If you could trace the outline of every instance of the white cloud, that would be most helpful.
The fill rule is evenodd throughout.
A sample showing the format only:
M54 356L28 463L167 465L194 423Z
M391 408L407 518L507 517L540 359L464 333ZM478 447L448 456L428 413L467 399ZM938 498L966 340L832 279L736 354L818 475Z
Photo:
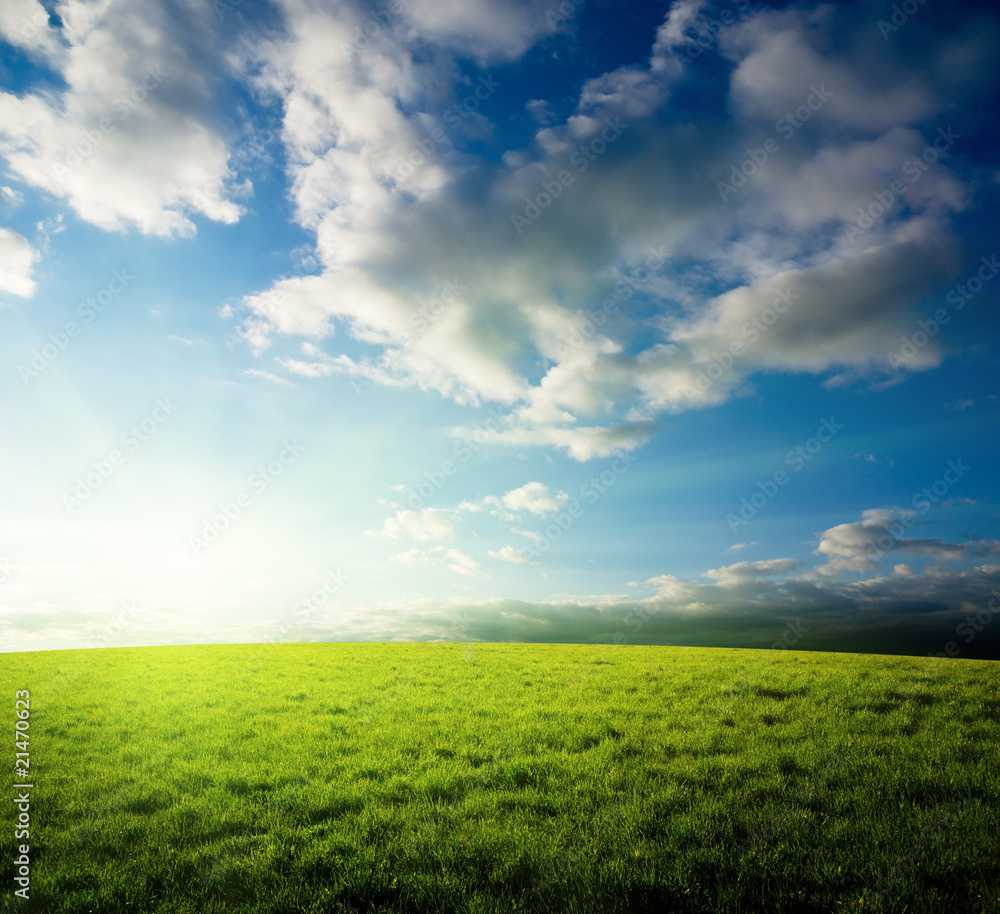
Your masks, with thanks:
M427 551L416 548L390 556L390 560L406 565L427 564L433 561L445 565L450 571L463 576L480 576L483 572L481 564L470 556L458 549L439 545Z
M23 201L23 195L9 186L4 185L0 185L0 206L7 206L12 207L19 206Z
M745 346L745 353L735 360L734 368L722 382L732 386L750 370L764 368L816 372L844 367L889 370L889 355L899 347L899 328L911 320L913 304L927 287L947 277L956 263L956 251L952 243L905 241L805 268L783 271L717 296L693 320L676 322L670 335L673 341L684 344L697 361L706 368L735 342ZM918 351L906 366L912 371L937 366L942 358L935 342Z
M43 59L56 57L62 49L58 30L50 25L48 12L38 0L6 0L0 7L0 37L11 44Z
M551 0L411 0L402 10L410 36L416 36L465 56L473 57L483 63L498 60L511 60L519 57L542 36L555 30L549 14L558 4L553 5Z
M697 590L697 586L671 575L665 574L648 579L645 583L656 589L656 596L652 599L664 599L675 600L680 602L693 601Z
M658 29L652 57L653 69L665 69L673 60L674 51L688 42L697 31L699 13L706 7L706 0L675 0L667 17Z
M385 537L397 539L404 534L418 541L424 541L454 538L455 533L453 525L436 508L425 508L419 511L407 510L398 510L394 516L386 519L381 529L366 531L366 536Z
M539 125L544 126L548 126L556 120L556 116L549 102L543 99L532 99L527 102L525 106L526 110Z
M525 511L538 515L542 515L556 512L568 503L569 497L567 493L560 491L554 495L550 495L547 486L539 482L530 482L501 496L504 505L513 511Z
M242 372L245 376L257 378L268 381L274 384L281 386L293 387L296 386L284 378L267 371L258 369L247 369Z
M939 365L943 354L935 339L899 367L888 360L901 335L917 324L926 290L952 278L962 257L947 228L951 215L968 205L971 190L941 161L906 187L903 201L852 245L844 233L857 211L897 177L904 162L929 142L915 125L942 107L946 97L916 62L891 58L878 34L841 9L750 11L718 34L718 45L731 62L729 113L686 123L683 109L668 109L675 85L688 68L682 47L695 28L701 2L673 3L646 57L587 80L569 117L558 123L544 99L524 99L539 126L530 145L479 156L467 140L490 140L491 93L514 91L506 85L482 92L475 117L449 125L442 115L479 84L463 75L461 57L487 62L515 57L548 32L544 4L479 0L470 6L411 4L351 53L329 54L366 21L351 6L322 9L304 0L284 0L287 33L258 43L259 88L283 100L283 134L298 222L315 234L320 273L300 281L286 280L244 302L263 322L262 331L329 341L335 327L376 352L353 358L331 341L307 359L285 360L288 370L307 378L343 374L398 388L416 386L462 403L499 402L510 412L480 439L516 447L558 448L580 462L638 447L650 437L661 414L715 406L745 391L758 371L809 372L835 387L863 378L882 385ZM738 198L725 202L692 188L691 173L727 178L730 169L812 91L811 81L835 93ZM521 233L510 220L563 169L574 179ZM677 261L652 264L641 288L621 286L653 246L676 251ZM737 342L745 348L730 369L704 383L718 356ZM842 40L822 48L815 40L822 17L834 18ZM949 85L958 98L977 77L967 60ZM600 156L579 170L570 157L600 140ZM461 289L429 318L426 303L439 300L445 280ZM793 301L772 323L774 305ZM936 57L928 64L938 76L946 70ZM765 331L747 331L764 315Z
M478 502L472 502L468 500L464 500L457 506L457 510L462 511L468 511L474 513L479 513L490 507L497 508L501 506L501 501L494 496L487 496Z
M619 454L623 450L631 450L646 442L650 437L653 426L647 420L608 427L579 427L569 428L541 427L531 428L515 427L496 431L487 430L482 433L482 440L502 443L512 446L556 447L564 450L571 459L583 462L599 457L606 457Z
M555 513L569 503L571 497L561 490L553 494L544 483L534 481L507 492L501 496L488 495L475 502L464 500L458 505L456 510L477 513L486 511L507 521L519 520L518 512L527 512L539 516ZM521 530L514 530L519 534L534 537L535 534Z
M932 81L917 69L875 66L888 50L873 26L858 42L859 56L835 56L817 49L819 38L831 25L829 12L823 8L811 11L789 10L761 14L726 31L720 39L723 48L739 62L731 83L731 96L740 113L772 123L804 103L813 86L824 84L835 93L825 106L822 114L832 128L850 128L876 133L919 120L935 112L942 103Z
M569 502L569 495L561 490L554 494L550 494L547 486L540 482L534 481L512 490L499 497L491 495L485 496L477 502L465 500L458 505L457 509L476 513L487 510L491 513L511 520L516 518L516 512L523 511L538 515L557 512Z
M497 551L491 550L488 553L489 557L503 561L518 564L526 563L527 559L522 550L511 546L506 546Z
M705 572L705 576L719 581L721 586L730 586L756 580L763 577L786 573L793 570L797 564L794 559L783 558L750 562L742 562Z
M515 367L555 321L580 323L581 318L555 304L551 290L541 289L535 264L525 267L505 214L499 220L493 206L466 214L476 229L456 225L448 211L470 205L455 194L463 172L444 154L461 140L461 128L418 169L405 164L436 122L449 101L465 91L445 56L415 62L412 37L401 22L389 25L377 39L349 55L328 55L326 48L350 37L359 22L346 8L335 14L288 2L289 38L262 45L263 85L285 98L284 137L292 163L293 190L302 224L316 232L323 273L297 285L277 284L278 297L252 296L245 303L279 332L327 337L332 319L342 320L355 338L385 347L377 361L360 364L341 355L285 362L290 371L312 376L362 372L375 383L413 384L469 404L489 399L512 404L531 394L531 387ZM534 427L519 436L528 444L553 443L582 460L640 440L635 431ZM593 85L580 103L580 116L560 132L575 141L599 134L605 126L588 114L612 105L611 97L643 95L626 79L609 94ZM556 375L535 398L534 415L552 414L558 400L567 398L582 410L606 411L613 399L567 373L551 403L544 403ZM455 276L468 287L457 303L416 334L413 330L421 300L433 299L443 278ZM517 198L519 182L539 180L501 167L494 178L499 193ZM414 86L421 83L429 93L426 111L414 111ZM541 4L521 10L533 22L549 7ZM500 50L516 47L500 31L493 36ZM422 32L425 43L446 32L443 25ZM461 27L469 11L448 18L448 29ZM562 278L577 274L569 259L558 270ZM476 29L504 6L495 3ZM429 11L419 7L413 14L428 22ZM627 391L627 376L618 385Z
M817 568L820 573L831 577L849 571L857 572L872 570L883 556L895 553L903 553L925 556L935 560L956 561L974 555L986 556L1000 553L1000 541L976 541L964 544L950 543L937 539L904 536L916 524L917 512L912 510L894 509L870 509L863 512L861 520L832 527L820 534L820 541L814 553L828 557L826 564Z
M9 229L0 227L0 291L24 298L30 297L35 293L36 285L32 278L33 266L39 254L23 236Z
M666 91L662 81L653 71L638 67L624 67L588 81L582 88L579 103L579 110L600 119L618 116L627 121L646 117L656 110L666 99Z
M477 576L483 573L481 564L470 556L457 549L440 546L437 546L431 551L441 556L450 570L464 576Z
M81 218L111 232L132 228L154 235L193 235L192 213L230 224L238 219L242 209L232 201L227 147L204 100L211 95L212 71L217 67L216 18L210 4L187 0L179 6L159 0L140 3L110 0L98 4L67 0L58 6L63 28L36 32L35 47L49 54L49 61L66 83L65 90L19 95L0 91L0 153L6 157L10 172L24 182L67 201ZM20 0L18 9L30 6Z
M889 209L861 234L839 233L845 242L839 249L842 254L852 254L873 244L884 244L897 236L899 227L918 217L923 221L939 222L950 212L964 209L968 191L942 161L928 165L921 159L922 170L914 171L912 159L923 154L934 141L945 143L944 138L932 132L927 136L911 128L894 127L875 139L826 146L800 165L781 174L781 182L769 189L768 199L756 203L764 205L754 216L756 224L788 225L803 230L816 230L835 221L849 226L859 220L859 207L867 210L879 203L876 193L889 202ZM894 182L902 189L899 195L887 192Z
M394 561L404 564L420 564L429 562L429 557L426 552L418 548L414 548L406 552L393 554L390 558Z

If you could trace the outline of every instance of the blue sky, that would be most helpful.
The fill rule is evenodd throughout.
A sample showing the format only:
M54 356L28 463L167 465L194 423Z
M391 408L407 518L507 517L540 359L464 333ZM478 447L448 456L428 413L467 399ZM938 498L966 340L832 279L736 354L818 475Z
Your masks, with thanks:
M1000 656L1000 548L996 456L999 280L996 60L1000 23L990 4L678 2L615 4L601 0L395 0L391 3L13 0L0 13L0 570L0 628L4 650L205 642L427 639L653 643Z

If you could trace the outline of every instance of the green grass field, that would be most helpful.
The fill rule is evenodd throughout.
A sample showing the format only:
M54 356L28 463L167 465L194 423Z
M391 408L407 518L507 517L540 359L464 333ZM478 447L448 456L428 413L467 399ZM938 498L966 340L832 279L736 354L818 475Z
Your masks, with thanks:
M16 688L31 692L31 901L16 910L73 914L264 912L715 912L1000 912L1000 666L987 662L817 653L656 647L423 643L204 646L2 654L0 661L12 734ZM10 811L1 827L7 871L16 852ZM3 901L13 902L11 878L5 880Z

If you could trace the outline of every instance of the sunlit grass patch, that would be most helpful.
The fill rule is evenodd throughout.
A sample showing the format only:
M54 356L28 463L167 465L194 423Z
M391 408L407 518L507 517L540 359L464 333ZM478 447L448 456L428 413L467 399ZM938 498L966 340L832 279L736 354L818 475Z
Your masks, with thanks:
M5 677L32 691L32 767L38 783L32 903L45 912L355 912L872 911L979 911L999 909L996 835L1000 833L996 665L984 662L823 654L602 646L402 644L177 647L3 655ZM13 853L14 843L5 831L3 852Z

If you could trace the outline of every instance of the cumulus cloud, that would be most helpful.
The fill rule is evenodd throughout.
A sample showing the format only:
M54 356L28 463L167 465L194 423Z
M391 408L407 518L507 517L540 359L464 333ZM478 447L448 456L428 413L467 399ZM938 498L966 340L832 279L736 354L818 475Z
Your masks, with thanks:
M479 513L485 510L508 519L515 519L519 511L541 516L557 512L569 502L570 496L562 490L552 494L546 485L536 480L505 493L501 496L488 495L475 502L465 500L457 506L457 510Z
M672 3L643 55L585 81L568 115L559 117L545 98L524 97L537 129L522 148L502 148L493 129L495 95L515 93L488 70L564 32L568 22L544 0L409 3L376 22L362 5L281 0L275 28L252 27L233 45L209 4L180 0L181 16L167 0L65 1L52 21L36 0L14 0L0 16L0 35L47 62L66 84L50 92L0 93L0 151L15 178L66 201L80 217L106 229L189 236L197 216L232 224L252 189L239 173L208 84L222 52L233 75L282 110L280 135L296 221L315 238L316 274L277 282L244 299L246 338L258 355L276 334L301 338L309 348L280 364L303 379L341 375L395 388L416 387L468 404L500 403L509 411L485 439L510 446L556 448L581 461L639 447L655 433L660 415L715 406L743 392L756 373L778 371L826 375L827 385L891 378L938 366L944 355L935 339L900 366L888 363L893 347L921 316L926 293L954 276L963 257L949 230L951 216L970 205L974 190L945 152L910 179L902 168L936 139L926 122L979 87L978 68L996 36L973 37L964 18L941 38L921 32L921 50L904 58L848 9L829 7L745 11L717 34L714 62L729 91L719 110L689 110L676 90L690 74L691 58L682 50L699 31L700 0ZM738 196L723 201L709 189L819 87L824 104ZM30 244L4 229L4 290L30 295ZM857 238L846 235L861 208L903 176L899 200ZM559 173L572 179L525 227L513 222ZM737 343L743 348L721 371L718 362ZM674 260L649 255L669 248Z
M454 538L455 532L452 523L436 508L425 508L419 511L407 510L399 510L391 517L387 518L380 530L367 530L365 536L384 537L396 539L404 535L418 541L424 541Z
M882 63L891 51L873 27L856 35L854 53L833 55L821 47L819 24L832 26L830 11L822 7L810 10L795 9L766 12L734 26L719 39L723 48L737 63L731 82L731 97L742 113L772 123L804 102L812 86L825 84L835 92L824 112L831 130L847 128L874 134L924 118L943 105L944 98L929 76L913 66L903 66L898 57L890 68Z
M407 33L483 63L518 58L541 37L554 31L561 18L552 15L553 6L549 0L443 0L413 0L400 10Z
M906 326L914 302L929 288L949 275L957 262L953 243L906 241L813 266L784 271L733 290L713 299L693 320L676 322L672 331L673 340L684 343L696 361L709 367L719 354L729 351L733 341L746 345L737 369L723 375L734 386L749 369L766 368L817 373L831 368L879 369L890 371L889 354L899 346L899 326ZM941 355L936 345L928 345L907 364L912 371L939 365Z
M527 558L524 554L522 550L511 546L506 546L498 550L489 550L488 555L492 558L515 564L523 564L527 562Z
M694 596L698 591L698 586L672 575L664 574L648 579L645 583L656 590L656 599L666 599L683 603L690 606L694 601Z
M533 514L542 515L556 512L569 502L569 494L560 491L551 496L547 486L540 482L530 482L506 493L502 497L502 501L505 506L513 511L527 511Z
M451 540L456 538L455 526L446 515L469 514L495 518L513 534L538 542L544 538L539 533L516 526L522 515L543 519L562 510L570 503L571 497L564 491L552 492L544 483L533 481L499 495L486 495L474 501L465 499L448 512L437 508L424 508L418 511L397 509L393 515L385 520L381 528L366 531L366 536L398 539L404 535L418 541ZM437 546L427 552L417 549L392 555L391 560L404 564L424 563L435 557L446 563L451 570L464 575L479 575L482 571L480 563L456 549ZM529 561L524 549L508 545L496 550L487 550L489 558L512 564L524 564ZM399 492L405 488L398 484L393 490Z
M986 556L1000 554L1000 541L982 541L963 544L948 543L939 539L911 537L905 535L916 523L918 512L913 510L893 509L871 509L863 512L861 520L832 527L820 534L820 541L814 553L827 557L827 563L817 569L824 575L838 575L846 571L860 572L874 570L879 559L887 554L902 553L923 556L942 561L955 561L972 556ZM906 565L896 566L906 569Z
M226 223L236 222L243 210L235 201L226 142L205 99L211 96L212 72L218 63L217 19L210 4L184 0L179 4L156 0L140 4L118 0L98 4L71 0L59 4L60 26L41 24L38 4L19 0L5 6L0 28L7 38L44 56L66 85L59 90L20 93L0 92L0 153L6 158L10 173L25 183L66 201L79 217L106 230L134 229L159 236L192 235L195 229L191 214Z
M584 82L571 113L560 122L544 98L523 99L538 125L532 141L521 149L498 148L490 125L493 92L511 92L485 70L491 62L513 59L566 24L546 22L546 4L480 1L462 9L411 3L363 43L352 41L365 16L348 3L331 9L300 0L283 0L284 29L255 44L257 86L283 101L282 132L297 219L315 238L320 271L304 280L284 280L243 302L270 333L297 335L324 345L311 357L283 363L303 378L345 374L388 386L415 386L470 405L493 400L510 410L485 439L512 446L558 448L580 461L638 447L654 433L660 414L710 407L741 393L758 371L808 372L840 385L934 368L944 356L934 340L901 368L889 364L891 348L920 317L927 290L950 280L962 263L948 220L969 203L971 189L943 156L907 183L898 205L855 240L845 234L857 216L934 138L925 120L977 84L974 53L951 71L930 38L923 55L903 60L846 8L747 11L716 36L729 92L727 108L695 116L674 99L691 66L682 49L697 32L701 2L674 3L651 40L648 55ZM725 201L706 191L799 104L814 84L825 92L823 106L739 198ZM527 227L511 223L560 171L573 179ZM649 264L642 286L621 284L664 245L678 257ZM336 326L372 350L359 359L331 340ZM446 117L463 98L478 92L475 117ZM745 348L719 377L714 365L736 342ZM495 144L489 157L474 149L472 140ZM484 68L477 77L464 67L470 59ZM839 36L836 42L818 42L819 31ZM345 42L351 53L327 53Z
M60 52L62 47L58 30L51 24L49 13L38 0L9 0L0 7L0 37L11 44L24 50L30 54L43 60L55 58Z
M33 266L38 257L38 253L22 235L9 229L0 227L0 291L24 298L32 297L37 285L32 278Z

